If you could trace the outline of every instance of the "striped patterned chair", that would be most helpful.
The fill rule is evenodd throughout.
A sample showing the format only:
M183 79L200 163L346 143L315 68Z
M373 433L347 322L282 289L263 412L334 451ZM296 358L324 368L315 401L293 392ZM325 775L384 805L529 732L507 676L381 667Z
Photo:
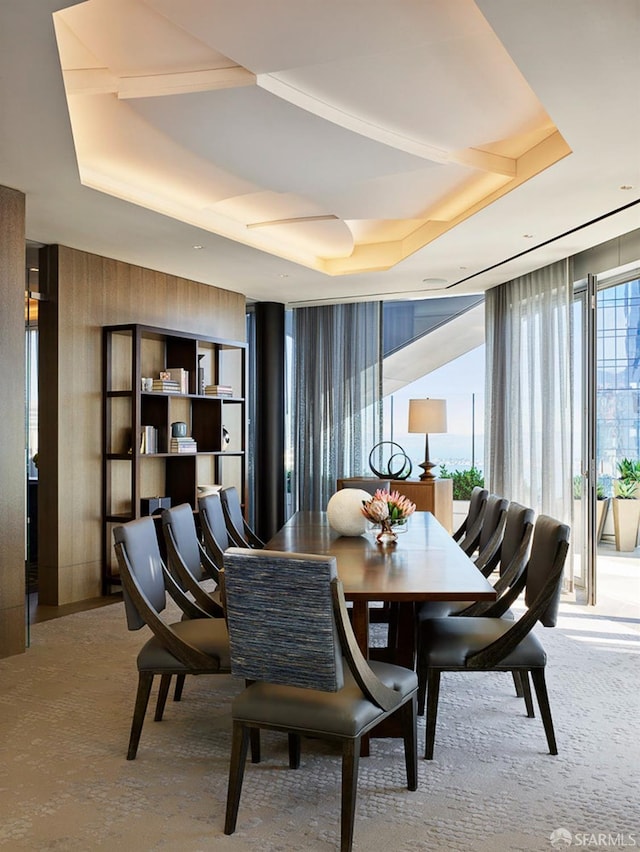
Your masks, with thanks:
M225 835L235 831L250 731L263 728L287 732L289 739L289 767L299 768L301 735L341 742L342 746L342 790L341 851L346 852L352 847L357 781L361 738L388 716L397 713L402 725L408 790L417 790L416 702L417 682L415 672L383 662L367 662L360 653L351 628L334 557L231 548L224 555L223 588L229 632L232 673L253 682L232 702L233 733L225 827Z

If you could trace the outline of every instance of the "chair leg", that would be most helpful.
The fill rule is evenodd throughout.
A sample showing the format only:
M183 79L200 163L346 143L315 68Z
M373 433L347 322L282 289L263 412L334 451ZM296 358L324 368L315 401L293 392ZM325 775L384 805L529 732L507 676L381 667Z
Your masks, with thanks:
M147 672L139 672L138 686L127 755L127 760L133 760L136 756L144 720L154 677L153 673Z
M288 733L289 768L294 769L298 769L300 764L301 742L300 735L293 733Z
M440 683L440 669L429 668L427 676L427 698L426 721L425 744L425 759L429 760L433 759L436 726Z
M522 670L519 672L522 691L522 696L524 699L528 718L534 718L535 714L530 685L528 670Z
M512 670L512 676L517 697L522 698L524 697L524 695L520 675L521 674L519 670Z
M224 834L229 835L235 832L239 804L246 761L249 738L249 732L247 727L241 723L233 721L232 743L229 775Z
M156 709L154 717L154 721L158 722L162 720L170 685L171 679L171 674L163 674L161 677L156 706Z
M425 706L427 683L428 668L423 661L422 655L420 652L420 639L418 638L418 650L416 666L418 681L417 706L417 711L418 715L423 716L425 713ZM420 632L418 629L418 636L419 638Z
M550 754L554 755L558 754L549 701L544 672L544 668L533 668L531 673L539 707L547 740Z
M398 711L401 715L405 755L405 760L407 779L407 788L411 791L417 790L418 783L417 768L417 698L415 694L411 700L407 701Z
M261 751L260 730L257 728L251 728L249 733L250 741L251 763L258 764L261 760Z
M353 739L346 739L343 746L342 763L341 827L341 841L340 848L341 852L351 852L353 840L353 836L358 775L360 750L360 737Z
M182 699L182 694L185 681L185 675L178 675L176 678L175 690L174 693L174 702L178 702Z

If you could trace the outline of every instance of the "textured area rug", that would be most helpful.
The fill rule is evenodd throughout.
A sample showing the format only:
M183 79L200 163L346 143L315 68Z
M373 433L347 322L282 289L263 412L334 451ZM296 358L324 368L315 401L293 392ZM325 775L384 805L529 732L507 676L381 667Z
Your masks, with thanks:
M339 847L340 761L335 751L318 741L305 740L300 770L287 769L286 737L263 734L263 763L247 766L236 834L224 837L223 824L230 743L229 703L242 684L230 676L188 678L182 703L168 702L164 721L155 724L149 712L136 761L125 761L136 683L135 657L146 632L127 633L122 603L35 625L27 653L0 662L0 846L17 850L177 850L195 852L202 850L333 850ZM393 852L424 850L547 850L568 846L640 846L638 798L639 737L638 622L597 617L565 606L560 623L554 630L537 629L548 653L547 677L560 754L550 757L540 719L528 719L509 676L500 674L444 675L434 761L419 761L419 790L406 791L401 741L374 740L371 757L361 759L354 849ZM419 755L424 747L424 719L419 720Z

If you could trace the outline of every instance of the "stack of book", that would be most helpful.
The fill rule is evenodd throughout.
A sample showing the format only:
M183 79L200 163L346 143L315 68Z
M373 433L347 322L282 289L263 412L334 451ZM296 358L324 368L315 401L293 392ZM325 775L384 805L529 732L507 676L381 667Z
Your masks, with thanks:
M141 435L140 454L154 454L158 452L157 443L157 435L158 433L156 427L146 425L141 428Z
M169 373L169 381L178 382L180 389L180 393L184 394L188 394L189 390L189 375L188 371L182 368L168 368L164 373Z
M197 453L197 442L191 437L172 437L170 440L170 445L169 449L170 453Z
M233 396L233 388L228 385L214 384L210 384L205 386L205 395L230 397Z
M152 390L156 392L171 393L181 393L180 383L169 379L162 379L158 378L153 380Z

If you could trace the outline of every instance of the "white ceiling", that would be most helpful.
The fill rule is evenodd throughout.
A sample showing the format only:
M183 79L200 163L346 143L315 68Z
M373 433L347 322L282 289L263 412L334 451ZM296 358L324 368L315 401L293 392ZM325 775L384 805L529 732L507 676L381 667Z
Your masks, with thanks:
M302 304L375 298L415 298L476 292L640 226L640 58L640 0L331 0L94 0L80 4L50 0L2 0L0 7L0 183L27 193L27 238L44 243L60 243L241 292L249 299Z

